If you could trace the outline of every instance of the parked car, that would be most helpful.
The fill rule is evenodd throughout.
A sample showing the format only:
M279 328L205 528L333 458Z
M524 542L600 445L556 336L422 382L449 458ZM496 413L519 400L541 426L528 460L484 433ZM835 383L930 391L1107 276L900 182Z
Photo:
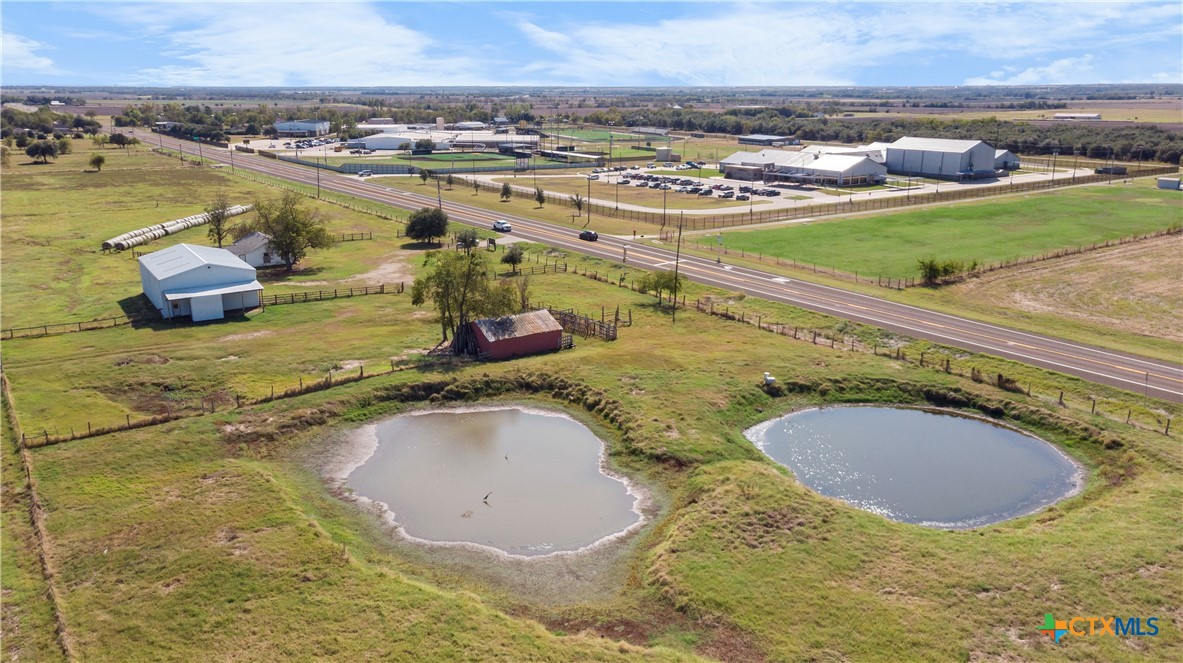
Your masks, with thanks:
M708 188L704 189L697 194L700 196L710 196L714 193L712 189Z
M498 220L493 223L492 227L494 231L509 232L512 230L512 225L508 221L502 220Z
M587 176L588 181L589 180L598 180L600 176L597 174L592 174Z
M598 241L598 233L594 231L586 230L580 232L579 239L587 241Z
M724 191L719 194L720 199L721 198L731 198L735 195L734 192L730 191Z
M739 194L734 197L738 201L745 201L750 200L750 195L748 194Z
M363 170L358 172L358 176L364 178L364 177L368 177L373 175L372 170Z

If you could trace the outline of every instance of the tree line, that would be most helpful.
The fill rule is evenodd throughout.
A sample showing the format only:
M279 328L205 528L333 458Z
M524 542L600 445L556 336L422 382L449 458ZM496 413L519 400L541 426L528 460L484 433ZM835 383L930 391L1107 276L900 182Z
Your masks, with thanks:
M1028 155L1037 154L1049 155L1056 151L1063 155L1079 154L1091 158L1112 158L1124 160L1149 160L1178 164L1183 153L1183 134L1147 124L1106 127L1077 123L1042 125L991 118L974 120L922 118L859 118L855 120L816 116L812 108L801 106L783 106L776 108L730 109L721 113L691 109L646 109L643 114L615 109L592 112L583 119L590 124L625 126L654 126L676 130L737 135L760 134L791 136L801 140L860 144L892 141L905 136L982 140L997 148Z

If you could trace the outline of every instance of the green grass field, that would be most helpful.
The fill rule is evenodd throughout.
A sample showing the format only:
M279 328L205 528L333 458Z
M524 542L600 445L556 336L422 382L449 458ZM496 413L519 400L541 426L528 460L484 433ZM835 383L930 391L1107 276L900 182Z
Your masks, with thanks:
M606 143L610 142L610 138L614 141L636 141L644 138L642 135L612 131L604 129L571 129L561 128L555 131L555 132L564 137L571 137L588 142L601 142Z
M1032 388L1031 397L912 363L795 340L690 310L678 311L676 323L649 296L570 273L533 276L530 297L563 309L631 311L633 324L614 342L578 339L574 350L505 362L432 366L414 358L439 338L434 313L412 306L405 293L268 308L243 318L208 324L115 329L4 342L5 366L20 423L30 432L51 422L78 426L86 417L144 416L169 406L193 413L197 399L215 400L217 412L157 426L30 450L67 636L80 659L129 661L321 658L343 660L771 660L1064 660L1130 661L1179 659L1183 652L1176 607L1183 603L1183 551L1178 542L1183 455L1176 439L1150 429L1183 408L1034 368L914 341L817 314L690 283L684 293L753 316L951 358L959 367L1009 375ZM343 431L401 408L383 401L388 387L456 378L475 390L506 377L521 385L544 373L586 386L594 399L581 400L570 390L502 394L503 399L569 410L601 432L611 465L652 487L663 508L620 558L577 584L584 592L557 596L551 578L571 582L571 570L495 563L469 566L392 541L378 520L323 484L309 460ZM957 397L1049 439L1090 470L1083 493L1041 513L973 531L949 532L898 524L808 491L740 436L745 427L798 408L846 402L920 403ZM126 189L139 203L159 197L170 215L231 185L245 195L268 191L219 171L184 167L164 156L130 154L144 161L117 181L74 180L68 159L19 179L5 168L3 312L68 318L139 289L126 257L101 255L90 237L156 213L115 204ZM9 659L55 660L51 615L24 514L13 436L4 432L4 654ZM305 272L267 288L319 281L359 282L379 269L421 273L423 249L385 237L314 253ZM1037 631L1045 613L1158 616L1163 629L1156 638L1079 638L1058 646ZM253 396L334 370L388 369L392 360L408 370L269 404L233 408L231 393ZM618 264L531 246L530 250L627 283L638 275ZM756 387L763 370L798 388L778 398ZM368 225L359 214L321 204L336 228ZM601 417L603 399L619 402L620 424ZM472 192L459 187L445 196L472 203ZM1098 398L1099 415L1089 415L1088 397ZM1127 407L1141 428L1124 424Z
M1045 252L1147 233L1179 225L1178 198L1169 192L1117 186L1098 186L1059 192L1055 195L1035 195L984 202L749 231L731 231L723 234L726 247L817 264L866 275L898 278L917 276L917 261L928 257L985 264L1039 255Z

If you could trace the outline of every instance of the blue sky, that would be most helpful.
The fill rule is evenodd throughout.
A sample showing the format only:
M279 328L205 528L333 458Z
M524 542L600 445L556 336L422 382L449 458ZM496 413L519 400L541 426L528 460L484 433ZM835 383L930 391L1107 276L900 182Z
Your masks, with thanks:
M1183 79L1183 2L989 2L662 2L649 0L577 2L150 2L27 2L4 0L0 12L3 35L2 84L185 86L443 86L448 85L699 86L1075 84L1080 83L1180 83Z

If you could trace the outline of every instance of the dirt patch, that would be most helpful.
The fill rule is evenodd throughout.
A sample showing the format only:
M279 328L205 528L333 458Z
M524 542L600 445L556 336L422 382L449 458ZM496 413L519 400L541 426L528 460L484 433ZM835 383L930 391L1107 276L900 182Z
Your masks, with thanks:
M168 364L171 360L167 357L156 354L146 354L148 355L129 356L125 356L118 359L114 364L116 366L125 366L133 364L160 365Z
M1183 236L1171 235L1000 271L953 286L948 289L958 297L1031 313L1051 315L1168 340L1183 341L1183 291L1178 286L1183 280L1183 263L1178 259L1183 252Z
M400 253L385 255L382 263L374 269L348 280L361 281L368 285L392 284L402 282L408 282L413 280L408 266Z
M276 332L268 330L261 330L259 331L245 333L228 335L217 339L217 342L225 342L245 340L272 335Z

